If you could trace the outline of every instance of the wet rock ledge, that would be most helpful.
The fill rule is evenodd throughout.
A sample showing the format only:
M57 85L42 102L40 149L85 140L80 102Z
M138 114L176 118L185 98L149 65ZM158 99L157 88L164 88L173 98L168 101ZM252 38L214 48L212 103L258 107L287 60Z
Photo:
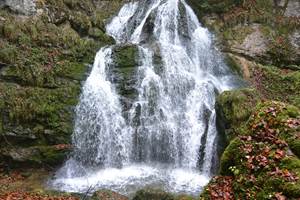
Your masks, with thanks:
M79 0L5 0L0 2L0 164L10 168L17 167L45 167L50 169L59 165L66 158L66 154L71 150L70 137L72 133L74 116L74 108L77 104L79 98L81 85L84 80L96 53L102 46L115 43L113 39L105 34L105 25L125 2L121 0L112 1L92 0L83 1Z

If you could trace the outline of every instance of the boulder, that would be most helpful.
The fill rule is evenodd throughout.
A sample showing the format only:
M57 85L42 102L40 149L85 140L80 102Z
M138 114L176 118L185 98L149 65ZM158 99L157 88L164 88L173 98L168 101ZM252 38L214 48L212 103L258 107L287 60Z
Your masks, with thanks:
M0 157L2 157L2 160L6 161L9 163L13 163L9 166L11 167L15 167L15 165L20 166L20 165L27 166L39 166L50 167L48 166L54 167L62 164L65 159L70 152L71 150L71 145L62 144L61 145L45 146L24 147L8 148L1 148L0 151Z
M181 195L177 195L164 191L160 189L150 188L145 188L136 192L133 198L133 200L193 200L197 199L191 196L182 194Z
M137 82L137 73L136 75L138 64L138 51L137 46L133 45L118 46L114 47L112 54L113 63L110 69L109 75L111 80L111 82L115 84L117 90L121 97L121 102L123 106L123 111L126 111L131 108L132 104L134 100L137 96L136 86Z
M268 40L261 31L259 25L255 24L248 28L250 29L249 34L245 33L247 34L244 39L240 42L237 40L232 40L232 44L230 46L230 51L235 53L236 54L241 54L247 56L245 57L250 57L256 59L262 59L267 57L266 52L267 54L267 50ZM237 29L239 29L238 26Z
M289 0L285 13L285 16L292 17L299 17L300 15L300 11L299 13L300 8L300 4L299 0Z
M147 188L148 189L143 189L136 192L135 197L134 195L133 200L146 200L144 199L151 200L175 200L175 196L171 194L159 189L155 189Z
M226 91L221 94L217 97L216 102L217 122L220 130L225 130L226 135L229 136L234 133L236 128L238 127L249 118L255 106L259 100L259 96L258 92L254 89L248 88L234 90L230 91Z
M33 15L35 14L37 10L36 9L36 5L35 0L5 0L0 2L0 8L3 7L7 7L13 11L14 11L20 14L29 15Z
M299 150L299 136L300 124L299 122L300 112L297 107L280 102L272 101L261 101L251 108L253 111L250 117L246 118L236 126L236 135L230 138L230 142L223 154L221 158L220 169L220 176L215 177L209 184L202 195L200 199L206 199L207 195L213 195L224 191L224 183L228 184L230 190L237 198L244 199L248 196L254 199L261 199L275 192L280 193L288 199L300 198L300 182L299 178L300 172L300 161L298 156ZM245 192L244 188L251 186L256 185ZM284 174L289 174L289 179L286 178ZM216 179L222 180L218 182L214 181ZM243 106L240 111L245 110Z
M0 156L12 166L16 166L20 163L36 166L56 165L61 163L68 153L57 150L52 146L71 143L71 137L75 113L74 109L78 102L81 88L81 82L86 78L89 67L92 63L97 51L103 46L114 43L113 39L103 32L103 24L108 19L123 5L125 1L101 1L101 7L97 7L93 0L82 1L78 0L49 0L45 1L25 0L0 0L0 105ZM37 7L41 14L35 15Z
M113 191L107 190L101 190L97 191L92 195L91 200L129 200L129 198Z

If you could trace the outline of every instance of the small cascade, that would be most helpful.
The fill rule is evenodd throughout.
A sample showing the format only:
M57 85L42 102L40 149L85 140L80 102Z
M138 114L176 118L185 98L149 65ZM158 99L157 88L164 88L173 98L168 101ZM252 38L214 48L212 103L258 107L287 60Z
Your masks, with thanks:
M209 180L216 166L218 143L218 135L216 126L215 97L221 92L232 88L235 84L235 78L224 63L221 55L213 45L212 36L206 28L202 27L193 11L184 0L142 0L125 4L118 14L107 26L107 33L116 39L117 44L109 47L104 47L97 53L91 73L84 85L79 104L76 109L76 119L73 137L74 151L72 157L68 160L63 168L58 171L52 185L63 190L79 192L83 192L90 187L112 189L124 194L128 194L146 186L161 187L171 192L197 194ZM122 70L134 69L134 73L127 74L131 80L121 74L114 74L118 67L115 56L119 48L130 45L137 50L131 65ZM115 76L120 78L111 78Z

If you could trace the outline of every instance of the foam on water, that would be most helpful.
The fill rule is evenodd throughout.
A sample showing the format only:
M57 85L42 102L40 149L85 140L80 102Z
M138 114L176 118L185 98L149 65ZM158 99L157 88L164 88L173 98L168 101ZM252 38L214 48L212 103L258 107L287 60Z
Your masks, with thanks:
M104 188L114 190L123 194L131 194L135 191L146 186L159 187L171 192L180 193L198 194L211 177L217 165L218 134L216 127L215 97L222 91L230 89L235 85L234 78L223 61L221 55L213 45L212 36L206 28L202 27L193 11L184 0L142 0L125 4L118 14L107 26L107 33L116 39L117 45L103 48L97 53L92 71L84 85L80 100L76 110L76 117L73 138L74 152L70 159L57 173L51 185L55 188L67 191L80 192L85 192L91 187L95 190L99 188ZM114 65L112 53L115 47L129 44L137 46L139 53L139 66L135 66L137 79L136 85L137 91L137 97L133 99L132 106L128 112L128 117L124 118L120 96L115 88L114 84L110 82L108 70Z
M205 186L209 181L209 177L204 176L193 170L175 169L164 167L138 164L136 165L125 166L122 168L107 168L96 171L90 172L83 176L57 179L52 182L58 187L61 186L67 191L72 192L80 192L85 193L88 185L94 190L97 188L108 188L114 191L117 191L122 194L131 195L137 190L144 187L163 188L168 191L178 193L187 193L197 195L203 186Z

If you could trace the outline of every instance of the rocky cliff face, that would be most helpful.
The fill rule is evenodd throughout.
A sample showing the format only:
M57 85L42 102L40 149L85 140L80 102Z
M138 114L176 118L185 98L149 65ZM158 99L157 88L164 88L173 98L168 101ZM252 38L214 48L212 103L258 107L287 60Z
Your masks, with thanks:
M55 166L61 162L70 148L70 137L73 127L74 108L77 104L80 92L81 84L97 51L101 46L113 43L113 39L105 34L104 27L107 20L116 13L123 3L122 1L92 1L48 0L44 1L16 0L1 1L0 18L0 136L0 155L1 161L10 162L9 166L22 163L28 165Z
M26 15L32 15L36 13L36 4L34 0L3 0L0 4L0 8L6 7L15 12Z

